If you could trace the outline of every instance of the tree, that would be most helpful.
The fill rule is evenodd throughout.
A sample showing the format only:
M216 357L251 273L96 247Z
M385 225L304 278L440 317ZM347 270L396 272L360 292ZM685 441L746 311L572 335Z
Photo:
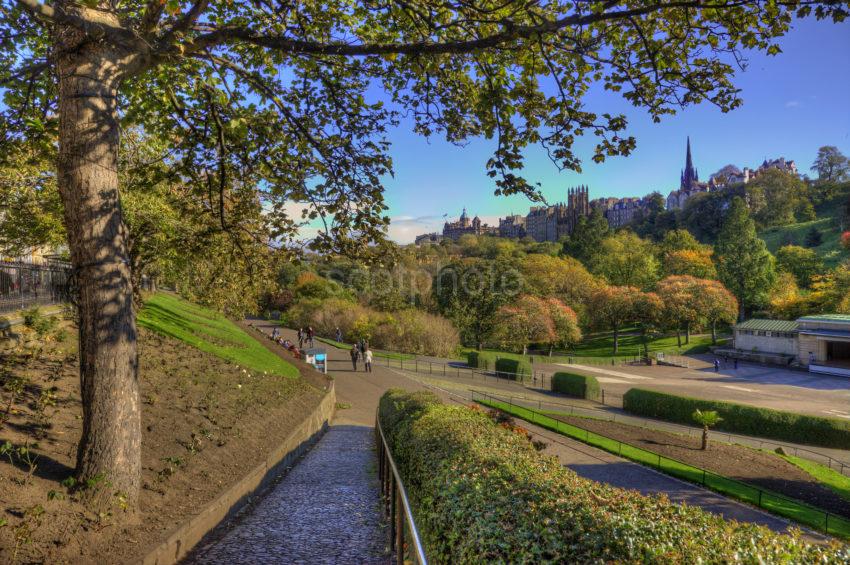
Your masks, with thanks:
M675 275L688 275L699 278L708 279L718 278L715 266L712 259L713 250L709 248L706 249L674 251L666 254L662 257L663 263L663 272L666 276Z
M573 232L563 245L563 253L577 259L587 266L591 264L594 258L598 255L601 242L609 235L609 224L598 208L594 208L589 217L583 216L579 218Z
M843 155L837 147L833 146L824 146L819 148L816 158L811 168L812 172L817 172L819 181L833 183L840 182L845 180L850 177L850 159Z
M726 191L715 191L711 192L700 192L688 198L683 209L679 215L679 224L690 232L700 241L704 243L714 243L720 231L729 203L729 199Z
M745 186L746 193L751 215L761 227L767 227L785 225L796 221L796 212L805 215L810 214L811 202L807 206L806 185L796 176L771 167Z
M717 271L721 281L737 298L739 306L739 318L742 319L748 309L767 303L767 294L772 286L775 276L774 259L767 249L765 243L757 235L755 225L748 213L746 203L739 197L735 197L732 201L721 230L715 248Z
M501 306L495 315L492 337L502 348L516 350L525 355L530 344L535 343L548 344L550 356L554 347L566 347L579 341L581 337L576 315L571 309L555 298L545 299L530 295L524 295L509 304Z
M646 288L652 286L658 278L659 266L654 247L652 243L642 239L632 232L626 230L617 233L603 240L591 262L591 272L605 278L610 284L622 286L632 286L640 288Z
M491 335L496 322L495 315L500 307L517 297L523 290L521 277L508 260L489 261L477 258L466 258L451 263L442 268L435 277L432 286L432 294L439 311L455 323L458 328L465 343L471 344L480 349L485 339Z
M780 248L776 253L776 265L779 270L790 273L795 277L797 285L804 288L809 288L813 277L823 271L824 265L822 260L815 251L802 247L794 245L787 245Z
M738 304L734 296L718 280L698 280L696 288L697 310L699 317L706 321L711 329L712 344L717 344L717 324L733 324L737 318Z
M684 327L686 338L685 343L689 343L690 331L692 325L700 320L700 300L698 294L698 280L690 276L670 276L659 282L656 289L663 305L663 316L668 325L675 328L677 337L678 348L682 346L681 331Z
M815 226L813 226L807 231L804 243L807 248L812 248L820 246L823 242L822 232Z
M592 291L601 284L599 280L591 274L587 270L579 261L571 257L558 258L545 255L533 254L524 257L519 265L520 271L529 290L540 297L557 297L575 310L583 307Z
M591 296L589 301L588 310L592 326L601 330L609 330L613 332L613 355L619 354L619 333L621 328L628 323L634 321L636 317L635 306L637 298L642 294L639 289L633 287L617 286L607 286L596 290Z
M846 7L832 2L764 4L755 1L717 6L686 0L675 5L556 1L503 7L460 2L439 5L421 0L373 5L308 1L277 7L261 2L128 0L124 2L8 0L0 14L0 84L6 91L2 123L6 141L58 131L57 185L64 207L69 247L79 287L83 426L76 471L82 481L104 475L134 508L140 485L140 414L129 236L122 212L118 171L120 132L135 125L170 144L170 153L191 187L210 198L205 214L215 215L226 232L233 177L247 170L256 177L246 186L265 199L276 238L292 237L300 223L287 212L287 203L304 203L303 219L319 219L324 227L311 242L312 247L368 257L383 254L388 220L380 183L391 171L386 132L402 111L414 116L416 131L426 136L437 132L456 144L476 135L499 140L486 166L499 194L541 195L520 174L525 146L540 141L559 166L579 170L580 163L571 146L586 131L599 136L593 160L630 152L635 146L623 115L589 113L582 98L596 80L647 110L655 121L687 104L708 101L726 112L741 105L726 58L753 48L777 53L776 38L787 32L792 17L844 18ZM558 88L552 96L537 76L545 73ZM384 89L391 104L371 98L375 89Z
M702 426L703 429L701 445L701 450L706 450L708 445L708 440L709 428L713 427L722 421L722 419L716 411L702 411L698 409L691 415L695 422Z

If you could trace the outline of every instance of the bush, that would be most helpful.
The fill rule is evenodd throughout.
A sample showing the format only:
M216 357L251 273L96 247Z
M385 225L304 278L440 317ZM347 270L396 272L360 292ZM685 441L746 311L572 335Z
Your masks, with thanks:
M596 563L609 562L678 563L841 562L850 558L850 549L810 545L793 535L778 535L761 526L731 522L697 508L670 503L666 498L649 497L579 477L555 458L539 454L527 438L498 425L482 411L441 404L433 394L390 390L380 400L379 417L411 502L414 516L429 560L435 563Z
M32 307L32 308L22 311L23 325L33 330L41 337L43 337L55 327L57 322L56 318L52 316L45 316L38 307Z
M558 372L553 375L552 382L552 390L575 397L592 400L598 400L600 396L600 385L595 377L565 372Z
M804 444L843 449L850 449L850 422L732 403L679 396L645 389L632 388L623 397L623 406L626 411L635 414L690 425L694 424L692 416L695 410L716 411L722 419L715 429L734 433Z
M452 354L460 344L457 331L447 319L413 309L391 312L381 312L343 298L307 299L295 303L285 315L285 323L293 328L312 326L319 336L335 338L337 326L342 331L344 341L351 343L363 337L372 347L405 353L430 355L446 357Z
M467 354L467 364L469 367L478 368L479 366L479 351L468 351Z
M500 357L495 360L494 366L497 373L506 373L515 376L515 380L522 380L522 376L530 376L532 373L532 366L528 361L512 358Z

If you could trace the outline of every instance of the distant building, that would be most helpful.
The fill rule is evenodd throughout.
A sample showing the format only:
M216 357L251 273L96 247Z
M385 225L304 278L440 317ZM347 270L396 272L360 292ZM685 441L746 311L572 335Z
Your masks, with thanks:
M568 198L566 203L561 202L550 206L544 206L532 207L525 218L525 233L536 241L541 242L549 241L554 242L572 233L579 218L589 216L591 211L589 196L589 190L586 185L568 189Z
M439 244L442 240L443 236L435 232L431 233L425 234L420 235L415 238L415 245L419 246L424 245Z
M689 198L695 194L702 192L709 192L716 189L717 185L713 179L708 182L700 182L698 172L693 163L689 136L687 139L685 168L681 171L680 178L680 189L670 192L666 201L666 209L671 210L684 208L685 204Z
M458 220L454 222L445 222L443 230L442 237L451 239L456 242L462 235L470 234L473 235L498 235L498 228L489 226L481 222L480 218L476 215L471 221L464 207L462 214Z
M608 221L609 227L613 229L625 226L635 221L637 216L646 210L649 204L649 197L640 198L636 197L618 199L611 207L609 207L603 214Z
M511 215L499 219L498 233L499 237L517 239L522 238L526 236L526 217L521 215Z
M737 169L725 171L723 175L712 179L719 187L725 187L740 184L746 184L755 179L763 173L771 169L776 169L795 176L800 176L797 167L793 160L787 160L783 157L770 160L764 160L762 164L756 169L752 169L744 166L743 170Z

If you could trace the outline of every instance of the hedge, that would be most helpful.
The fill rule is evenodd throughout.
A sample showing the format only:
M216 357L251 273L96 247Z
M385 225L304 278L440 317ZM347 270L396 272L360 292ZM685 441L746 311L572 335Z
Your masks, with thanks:
M415 521L430 563L702 563L848 562L850 549L807 544L795 534L779 535L759 525L730 522L694 507L674 504L662 497L650 497L579 477L555 458L540 454L524 435L498 425L482 411L442 404L430 393L390 390L380 399L379 416L411 502Z
M487 351L469 351L467 354L467 365L474 368L479 368L488 371L494 370L497 372L515 374L528 375L532 375L532 364L524 359L517 359L509 357L504 357L502 353Z
M696 409L717 411L723 420L716 425L716 429L733 433L811 445L850 450L850 422L727 402L684 397L645 389L632 388L623 395L623 409L630 413L694 426L692 415Z
M553 375L552 382L552 390L575 397L593 400L598 400L600 396L600 385L595 377L566 372L558 372Z

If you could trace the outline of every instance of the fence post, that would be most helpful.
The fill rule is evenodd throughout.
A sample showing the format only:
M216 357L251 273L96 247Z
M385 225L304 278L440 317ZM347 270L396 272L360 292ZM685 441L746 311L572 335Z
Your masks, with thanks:
M762 494L764 492L760 489L759 488L758 503L758 507L761 508L762 506Z
M605 405L605 393L604 389L601 389L602 404Z

